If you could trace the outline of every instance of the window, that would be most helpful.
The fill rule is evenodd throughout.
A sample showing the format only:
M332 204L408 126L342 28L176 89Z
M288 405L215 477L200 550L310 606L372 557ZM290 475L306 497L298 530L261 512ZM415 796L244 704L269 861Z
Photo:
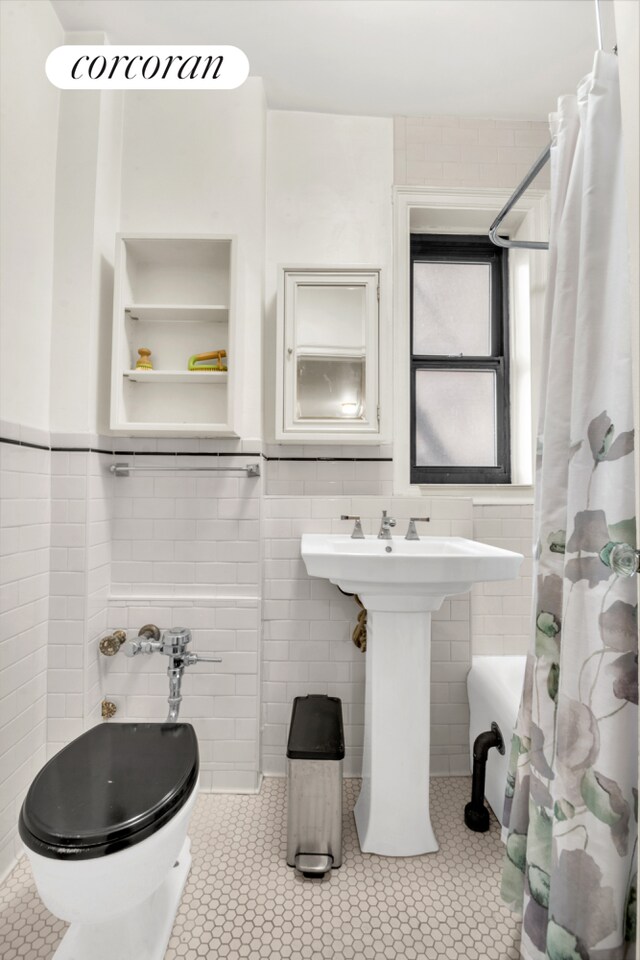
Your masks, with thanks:
M510 462L509 411L507 250L496 247L485 237L423 234L411 234L411 334L411 483L509 483L511 478Z

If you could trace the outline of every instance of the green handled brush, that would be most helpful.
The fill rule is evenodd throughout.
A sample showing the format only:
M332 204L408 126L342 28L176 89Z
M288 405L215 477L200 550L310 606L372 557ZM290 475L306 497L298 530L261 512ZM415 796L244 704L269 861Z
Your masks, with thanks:
M188 371L215 371L220 372L227 371L227 365L223 362L223 358L227 358L225 349L206 353L196 354L190 357L188 363ZM213 360L217 360L217 364L209 363Z

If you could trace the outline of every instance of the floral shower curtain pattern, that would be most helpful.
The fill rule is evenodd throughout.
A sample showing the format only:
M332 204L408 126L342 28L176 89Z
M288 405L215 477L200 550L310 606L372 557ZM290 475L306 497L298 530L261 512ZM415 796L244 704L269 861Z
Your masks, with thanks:
M513 742L505 802L506 854L502 886L503 899L523 915L521 955L526 960L620 960L635 957L636 923L638 638L635 580L616 576L607 563L615 542L635 543L631 352L627 238L621 152L620 113L616 56L598 51L592 72L581 84L576 96L562 97L552 121L552 213L535 512L537 545L534 569L534 627L521 706Z

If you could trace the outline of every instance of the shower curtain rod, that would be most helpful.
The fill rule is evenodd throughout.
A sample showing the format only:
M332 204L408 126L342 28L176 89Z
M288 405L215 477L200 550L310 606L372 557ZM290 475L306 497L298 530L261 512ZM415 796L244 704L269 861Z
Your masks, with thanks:
M489 238L495 245L506 248L549 249L549 242L535 241L518 241L498 236L497 230L504 219L548 161L550 157L551 145L547 145L530 170L511 196L489 228Z
M493 222L488 232L490 240L496 245L505 248L518 248L544 250L549 248L549 242L533 241L518 241L498 236L497 231L502 222L532 182L550 159L551 144L549 144L540 155L524 178L518 186ZM595 6L596 26L598 41L598 50L603 51L603 44L602 29L599 0L594 0Z

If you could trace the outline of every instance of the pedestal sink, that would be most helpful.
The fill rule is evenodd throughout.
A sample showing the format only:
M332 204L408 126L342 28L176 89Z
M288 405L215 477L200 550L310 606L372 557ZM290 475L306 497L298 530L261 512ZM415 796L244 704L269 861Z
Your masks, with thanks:
M466 593L476 581L511 579L517 575L523 555L459 537L426 537L413 542L400 537L355 539L345 535L302 535L301 552L308 574L329 579L347 593L357 593L368 612L366 666L365 723L362 788L354 812L362 851L391 856L409 856L437 851L438 847L429 816L430 705L430 655L431 615L448 596Z

